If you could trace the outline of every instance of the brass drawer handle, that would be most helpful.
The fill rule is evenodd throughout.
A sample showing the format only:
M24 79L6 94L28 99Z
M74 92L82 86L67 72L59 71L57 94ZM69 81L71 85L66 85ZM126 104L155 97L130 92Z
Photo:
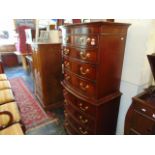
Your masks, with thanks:
M81 45L82 44L85 43L85 38L81 37L80 40Z
M152 117L155 118L155 114L153 112Z
M70 50L66 48L64 50L64 54L67 55L70 53Z
M66 61L64 63L65 67L69 67L70 65L70 63Z
M83 134L88 134L88 132L87 131L83 131L81 127L79 127L80 132Z
M89 58L90 57L90 53L86 52L80 52L80 55L81 59L85 60Z
M67 80L68 81L71 77L69 75L65 74L65 80Z
M87 38L87 40L85 37L81 37L80 39L80 43L83 44L90 43L91 42L91 38Z
M79 117L80 121L84 124L88 123L88 119L84 119L83 116L80 115Z
M94 38L92 38L91 41L91 45L93 45L93 47L96 43Z
M87 41L88 44L91 40L91 38L87 38L86 42Z
M79 107L82 111L86 111L88 108L88 106L85 107L84 108L82 103L79 103Z
M89 88L89 85L87 84L84 86L83 82L80 82L80 88L85 91Z
M144 108L141 109L142 112L146 112L147 110Z
M69 104L66 99L64 101L65 105L68 105Z
M64 114L67 118L68 114L66 111L67 110L64 110Z
M90 68L89 70L88 68L84 70L84 68L82 67L80 67L80 73L83 75L85 75L90 72Z

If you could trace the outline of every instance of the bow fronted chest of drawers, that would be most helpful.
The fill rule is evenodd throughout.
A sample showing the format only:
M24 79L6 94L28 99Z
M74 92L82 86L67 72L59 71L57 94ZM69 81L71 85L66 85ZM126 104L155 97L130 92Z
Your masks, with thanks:
M62 84L64 89L65 105L65 128L69 134L115 134L116 125L119 105L121 94L119 90L125 46L127 31L129 24L118 23L104 22L94 22L92 23L74 24L61 27L62 31L62 37L63 43L62 47L63 65L64 81L63 79Z

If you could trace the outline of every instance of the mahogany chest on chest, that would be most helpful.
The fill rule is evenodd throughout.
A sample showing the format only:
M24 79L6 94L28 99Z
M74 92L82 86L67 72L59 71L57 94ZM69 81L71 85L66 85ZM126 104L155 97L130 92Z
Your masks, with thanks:
M33 43L33 74L34 80L35 94L37 98L40 102L44 109L45 108L47 110L57 108L61 106L62 106L63 100L62 87L60 83L61 79L62 80L61 61L61 44L40 44L35 43L34 45Z
M124 53L128 24L105 22L94 22L92 23L87 23L70 25L62 27L62 37L63 43L62 47L63 63L64 79L62 83L64 89L65 105L65 128L69 134L115 134L116 125L119 105L121 94L119 90L123 61Z

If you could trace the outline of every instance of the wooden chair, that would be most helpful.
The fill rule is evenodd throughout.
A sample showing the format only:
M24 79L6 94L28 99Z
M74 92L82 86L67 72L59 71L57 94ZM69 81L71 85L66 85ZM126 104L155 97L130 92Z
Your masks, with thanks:
M11 89L3 89L5 90L0 90L0 105L10 102L16 101L15 100L13 93Z
M21 124L19 123L15 123L17 124L14 124L10 126L9 126L6 128L2 130L0 130L0 135L24 135L24 133L21 127Z
M6 74L0 74L0 81L8 80L7 79L7 78Z
M2 105L0 105L0 111L2 112L0 118L0 128L2 128L8 125L9 122L9 125L14 123L18 123L21 122L21 118L18 107L16 103L17 102L12 102ZM9 117L7 116L10 115ZM4 112L6 113L3 113Z
M11 89L11 86L9 81L7 80L2 80L4 81L0 81L0 90L7 89Z

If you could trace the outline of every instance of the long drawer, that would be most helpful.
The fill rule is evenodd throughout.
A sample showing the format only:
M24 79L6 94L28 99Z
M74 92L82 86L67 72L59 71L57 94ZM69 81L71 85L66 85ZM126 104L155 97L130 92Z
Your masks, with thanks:
M84 113L91 116L92 117L94 117L96 114L96 108L97 110L96 106L93 105L87 102L83 101L82 100L77 98L73 95L67 91L66 90L62 91L64 92L65 102L65 104L70 104L81 111L81 112L85 112Z
M63 55L69 57L81 60L87 62L92 63L96 63L97 61L97 53L98 49L90 49L78 48L74 48L70 46L64 46L63 45L62 50Z
M92 82L82 79L78 77L72 73L67 71L66 69L64 72L64 74L65 82L69 85L74 89L75 89L80 92L86 95L91 95L89 96L95 97L96 95L96 90L95 92L96 88L96 84Z
M73 108L71 104L66 104L65 107L65 111L68 115L69 114L73 117L74 117L75 120L79 122L79 124L85 128L85 129L89 129L94 130L95 128L95 122L94 118L93 118L89 116L84 113L83 113L78 110L74 108Z
M138 102L135 102L134 105L135 110L143 114L144 115L145 115L155 120L155 110L154 109L149 107L149 106L144 105Z
M91 128L87 128L83 126L77 121L75 119L74 120L72 116L68 114L66 118L65 117L65 122L66 120L69 124L74 130L75 132L75 130L79 133L77 134L86 135L90 135L94 134L94 131L92 130L89 129Z
M74 73L79 75L80 76L87 78L91 80L96 80L96 65L87 64L79 61L75 61L70 59L64 58L64 69L67 69Z

